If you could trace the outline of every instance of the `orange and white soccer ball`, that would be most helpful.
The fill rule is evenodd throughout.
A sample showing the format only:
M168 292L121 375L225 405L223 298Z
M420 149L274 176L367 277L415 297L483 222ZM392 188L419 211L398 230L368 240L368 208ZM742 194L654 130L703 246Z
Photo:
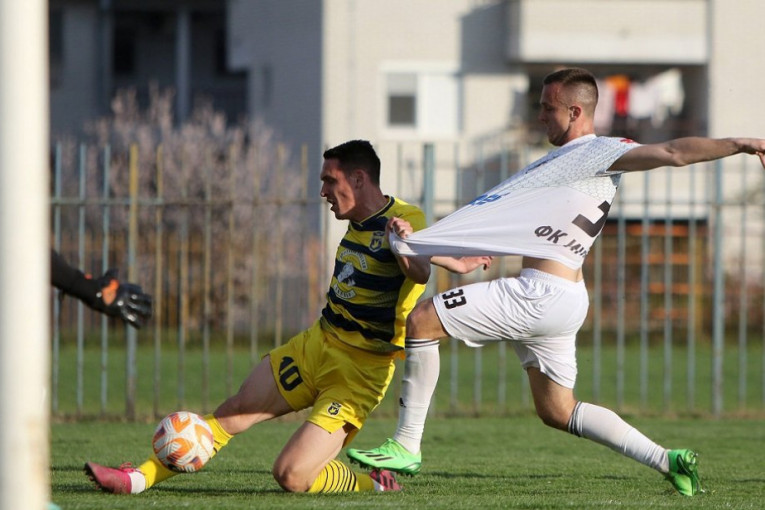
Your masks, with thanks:
M190 412L181 411L171 413L160 422L153 437L152 443L154 452L162 464L172 471L189 473L198 471L207 463L214 454L213 445L213 434L211 428L200 415Z

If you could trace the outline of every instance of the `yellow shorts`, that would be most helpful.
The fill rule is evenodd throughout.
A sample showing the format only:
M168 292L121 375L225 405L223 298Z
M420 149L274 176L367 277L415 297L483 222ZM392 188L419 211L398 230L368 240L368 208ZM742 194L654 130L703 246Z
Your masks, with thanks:
M361 427L373 409L379 405L391 381L395 368L393 354L375 353L352 347L324 332L318 320L313 326L295 336L285 344L269 352L271 365L278 389L293 409L297 411L314 406L307 420L332 433L348 423L355 428L345 440L345 444L349 443Z

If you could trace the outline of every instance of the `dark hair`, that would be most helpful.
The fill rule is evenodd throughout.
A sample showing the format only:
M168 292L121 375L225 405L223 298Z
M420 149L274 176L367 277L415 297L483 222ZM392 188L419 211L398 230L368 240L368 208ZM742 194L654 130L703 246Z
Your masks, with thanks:
M347 174L356 169L360 169L367 173L373 183L379 185L379 180L381 163L371 143L365 140L352 140L326 150L323 154L323 159L337 159L343 172Z
M548 85L554 83L560 83L566 87L583 85L586 93L590 94L596 103L598 99L598 88L594 75L585 69L581 68L566 68L551 73L546 76L543 81L543 85Z

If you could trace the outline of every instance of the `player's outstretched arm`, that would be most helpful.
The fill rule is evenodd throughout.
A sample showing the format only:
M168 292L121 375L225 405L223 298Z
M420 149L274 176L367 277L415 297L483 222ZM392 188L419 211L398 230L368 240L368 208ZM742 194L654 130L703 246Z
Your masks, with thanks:
M486 270L490 267L493 261L493 257L491 256L454 257L434 256L431 259L431 263L437 265L455 273L462 274L467 274L479 268Z
M72 295L93 309L111 316L120 318L127 323L137 328L141 327L145 321L151 317L153 305L151 296L143 292L141 287L132 283L120 283L117 269L111 269L99 278L91 278L80 271L70 266L56 251L51 250L51 276L52 284L63 292Z
M696 163L715 160L742 153L757 155L765 169L765 139L753 138L735 138L715 139L699 137L688 137L671 140L667 142L637 146L616 160L610 170L633 171L648 170L665 166L680 167Z

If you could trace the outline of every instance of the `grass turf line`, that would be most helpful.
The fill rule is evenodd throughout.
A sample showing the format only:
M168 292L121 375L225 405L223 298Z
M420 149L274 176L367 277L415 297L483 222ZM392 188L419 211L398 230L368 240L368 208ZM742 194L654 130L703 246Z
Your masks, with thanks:
M630 420L634 425L666 447L691 447L700 452L700 471L707 493L693 498L679 497L659 474L601 446L543 426L536 417L527 415L503 418L457 418L429 420L423 445L423 471L418 476L399 478L405 489L404 493L320 495L285 494L271 477L271 465L282 446L300 423L294 421L262 423L236 439L200 473L179 476L137 496L116 496L98 492L80 470L87 459L116 466L125 461L140 463L149 453L153 425L91 422L53 424L51 432L52 500L64 509L212 508L217 509L285 508L471 508L542 509L619 507L624 508L761 508L764 477L761 453L765 448L765 420L716 420L645 418ZM395 429L395 420L372 418L353 443L358 447L375 447ZM343 451L339 458L348 461Z

